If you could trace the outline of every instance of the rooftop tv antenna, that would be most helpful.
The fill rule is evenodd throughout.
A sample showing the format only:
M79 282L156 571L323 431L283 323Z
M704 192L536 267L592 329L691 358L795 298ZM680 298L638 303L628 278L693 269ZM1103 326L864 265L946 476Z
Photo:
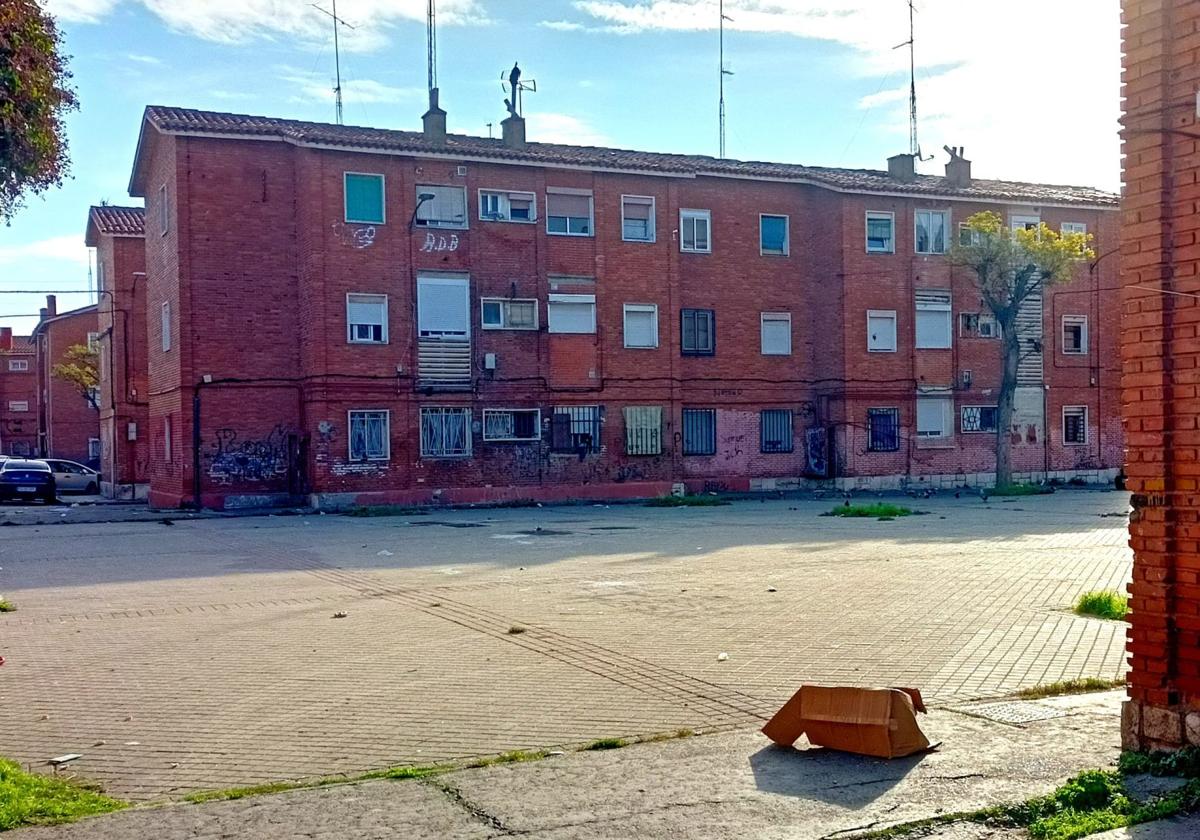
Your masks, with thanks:
M428 0L427 7L427 66L428 88L431 93L438 88L437 76L437 69L436 20L436 0Z
M928 160L933 158L922 158L918 140L917 107L917 99L915 79L915 0L907 0L909 11L910 36L907 41L898 45L893 49L899 49L906 46L909 48L910 58L909 135L910 145L910 154L914 156L919 160Z
M513 67L507 74L501 74L502 89L506 81L508 85L509 97L504 100L507 109L510 115L516 117L521 117L523 108L523 92L537 92L537 84L535 80L531 79L522 80L522 72L515 61Z
M336 81L334 89L335 101L336 122L339 126L343 124L343 107L342 84L340 72L340 58L339 27L343 26L352 29L356 28L338 16L336 0L331 0L332 6L332 12L316 4L310 4L316 9L332 19L334 44Z
M724 23L733 19L724 14L724 0L719 0L719 157L723 159L726 155L726 116L724 90L725 77L734 73L726 68L724 60Z

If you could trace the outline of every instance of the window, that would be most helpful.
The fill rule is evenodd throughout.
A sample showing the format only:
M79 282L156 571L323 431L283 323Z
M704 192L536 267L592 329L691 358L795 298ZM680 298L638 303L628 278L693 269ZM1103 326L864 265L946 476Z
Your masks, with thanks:
M962 406L961 411L961 432L966 433L996 433L998 425L998 406Z
M567 452L581 455L601 451L601 433L602 411L600 406L588 405L584 406L560 406L554 408L551 429L551 449L555 452Z
M875 452L899 451L899 413L897 408L870 408L867 413L867 421L868 451Z
M102 259L97 259L96 267L97 289L98 291L102 292L106 291L106 277L105 264Z
M29 412L29 402L25 400L19 401L11 401L7 404L10 412Z
M88 332L87 335L86 344L87 348L90 353L99 353L99 332Z
M29 361L25 359L10 359L8 363L8 370L12 372L29 371Z
M680 214L680 243L681 251L695 253L711 253L711 212L707 210L697 210L681 209Z
M163 446L164 460L170 462L172 458L172 423L170 415L163 418Z
M949 211L918 210L915 214L915 249L917 254L944 254L946 250L946 238L949 225Z
M96 438L89 438L88 443L88 456L89 460L96 460L100 458L100 439Z
M788 409L768 409L760 412L760 451L764 453L789 453L794 451L792 411Z
M952 345L951 297L950 291L928 290L917 290L916 295L916 335L915 346L919 349L949 349Z
M683 355L713 355L715 351L715 314L713 310L703 309L683 309L681 313L681 351Z
M593 232L593 197L591 191L578 191L563 189L548 189L546 198L547 232L556 235L579 236L591 236Z
M895 311L868 310L867 315L867 321L868 333L867 348L869 352L895 352L897 348L896 326L897 318Z
M1040 215L1012 215L1010 218L1010 226L1013 231L1022 230L1038 230L1041 223Z
M765 255L787 255L789 245L788 216L782 215L770 215L760 214L760 254Z
M624 304L624 347L629 348L649 349L658 347L658 305L646 304Z
M760 322L761 342L761 354L766 355L791 355L791 313L762 313Z
M948 397L940 397L918 396L917 401L917 432L918 438L931 439L948 438L952 435L951 414L953 410L953 399Z
M536 198L534 193L480 190L479 218L486 221L530 223L536 221Z
M168 233L170 215L167 200L167 185L160 186L158 198L158 211L160 230L160 235L164 236Z
M895 248L894 225L894 212L883 212L867 211L866 216L866 253L894 253Z
M469 303L469 281L462 277L418 277L417 288L418 338L430 338L453 341L466 341L469 337L470 326Z
M959 244L962 246L977 246L983 244L984 238L984 234L980 231L971 229L966 222L959 223Z
M384 410L348 411L349 441L349 460L354 461L387 461L390 456L389 412Z
M1063 445L1087 445L1087 424L1088 410L1087 406L1063 406Z
M1087 227L1086 223L1076 222L1062 222L1060 229L1061 234L1078 234L1087 235Z
M683 449L683 455L707 456L716 454L716 413L714 409L691 409L685 408L682 413L683 429L682 445Z
M626 455L658 455L662 453L662 408L658 406L628 406L623 409L625 429Z
M344 218L347 223L372 224L385 224L385 180L383 175L362 173L346 172L344 176Z
M422 408L420 416L421 426L421 457L462 457L471 455L471 411L466 408L442 408Z
M988 314L972 313L960 313L960 326L959 335L963 337L992 339L1000 337L1000 327L994 316Z
M161 345L163 352L167 352L171 350L172 341L171 330L171 308L169 302L162 302L161 307Z
M541 439L541 422L539 409L483 409L483 440L497 442L507 441L536 441Z
M1062 319L1062 353L1073 355L1086 355L1088 351L1088 321L1086 316L1064 315Z
M347 337L348 343L387 343L387 296L371 294L347 294L346 300L348 333Z
M596 330L596 304L594 295L568 294L550 294L548 301L548 330L552 333L581 334L594 334Z
M483 329L538 330L538 301L533 299L517 299L483 298L481 302Z
M622 237L623 241L646 242L654 242L656 237L655 224L655 201L654 197L634 196L622 196Z
M416 208L414 216L414 224L418 227L452 228L461 229L468 227L466 204L466 188L457 186L417 185L415 189L416 193Z

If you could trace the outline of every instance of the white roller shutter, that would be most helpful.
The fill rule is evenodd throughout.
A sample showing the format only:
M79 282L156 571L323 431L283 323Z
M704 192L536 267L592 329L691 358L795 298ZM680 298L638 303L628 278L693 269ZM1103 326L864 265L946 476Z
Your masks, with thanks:
M420 337L468 338L470 329L469 300L469 281L464 278L422 277L418 279L418 326Z

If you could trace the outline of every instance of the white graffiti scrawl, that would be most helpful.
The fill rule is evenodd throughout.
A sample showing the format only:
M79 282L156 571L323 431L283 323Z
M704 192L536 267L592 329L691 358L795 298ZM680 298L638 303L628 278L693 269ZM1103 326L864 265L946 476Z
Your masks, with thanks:
M422 252L430 252L455 251L458 249L460 241L458 235L443 236L445 235L438 236L430 232L426 234L426 237L421 247Z
M356 248L361 249L367 248L374 244L376 236L376 228L373 226L355 228L352 235L354 242Z

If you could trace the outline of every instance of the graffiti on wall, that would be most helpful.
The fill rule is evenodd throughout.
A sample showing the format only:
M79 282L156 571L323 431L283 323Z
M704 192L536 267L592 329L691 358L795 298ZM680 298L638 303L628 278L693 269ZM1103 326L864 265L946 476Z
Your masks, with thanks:
M422 252L428 252L457 251L460 243L459 235L436 235L432 232L428 232L420 249Z
M289 464L289 433L282 424L277 424L266 437L258 438L242 438L237 430L229 428L218 429L205 457L208 465L208 476L218 483L225 485L246 482L266 482L287 479Z

